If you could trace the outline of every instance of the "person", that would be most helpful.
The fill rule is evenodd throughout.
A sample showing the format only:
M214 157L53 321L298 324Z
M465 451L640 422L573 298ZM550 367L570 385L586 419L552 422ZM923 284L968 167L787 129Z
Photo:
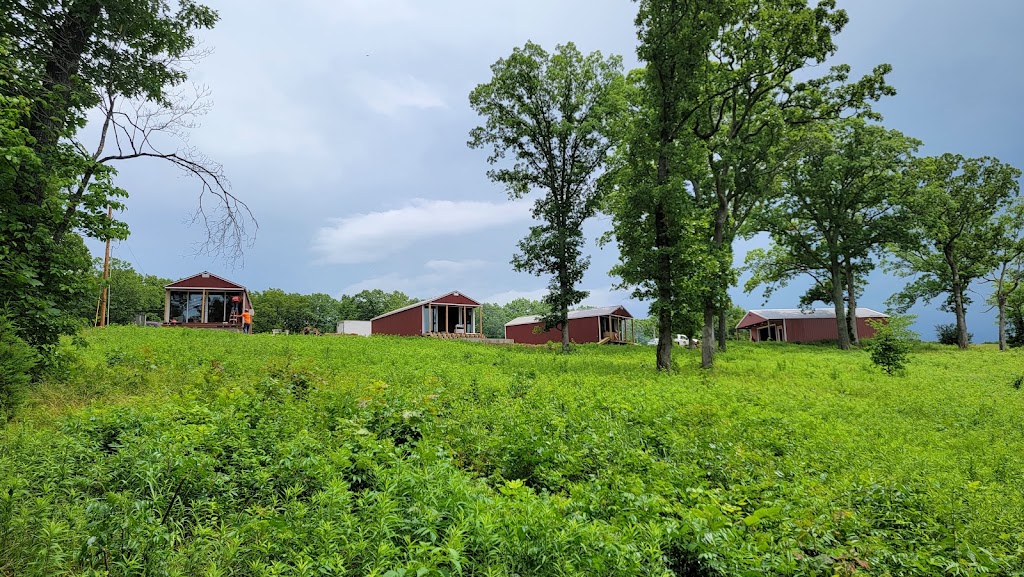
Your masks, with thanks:
M243 311L242 316L243 325L242 326L242 332L246 334L251 334L252 330L252 319L253 313L251 308Z

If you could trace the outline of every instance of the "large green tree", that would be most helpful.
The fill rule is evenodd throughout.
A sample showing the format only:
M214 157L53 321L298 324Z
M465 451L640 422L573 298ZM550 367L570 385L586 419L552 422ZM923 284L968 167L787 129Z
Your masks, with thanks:
M757 264L754 280L778 283L799 274L810 274L818 280L814 289L826 289L827 295L812 289L809 301L820 300L834 305L837 322L837 341L840 349L850 349L851 335L856 335L856 299L860 279L874 268L872 256L886 244L896 242L901 238L907 216L900 208L912 185L908 176L919 141L857 118L818 123L798 132L799 156L782 170L782 194L767 204L757 217L755 227L770 233L775 248L768 251L752 251L747 260Z
M904 312L919 300L928 302L943 294L948 297L942 308L955 313L958 345L962 350L968 347L966 308L969 303L968 290L971 284L993 270L997 264L993 248L1001 237L997 217L1011 206L1019 194L1020 170L991 157L969 158L953 154L920 159L916 170L920 187L907 202L907 208L914 218L908 222L913 237L894 247L891 269L902 276L915 278L890 300L894 307Z
M833 39L847 22L846 13L827 0L812 7L803 1L783 0L761 1L641 0L637 22L640 40L638 55L646 64L640 113L635 115L636 126L626 133L639 156L632 166L652 173L653 178L626 180L619 187L637 189L619 204L615 234L622 250L635 229L653 224L654 237L646 250L640 244L623 252L623 265L618 268L626 284L652 284L663 342L671 333L672 315L695 297L703 310L702 367L713 363L715 321L729 306L727 291L736 277L732 269L732 242L744 220L771 190L760 173L772 167L772 156L784 127L834 117L851 108L868 114L866 103L893 90L883 83L888 66L882 66L860 81L849 83L849 67L837 66L820 79L798 82L792 76L803 68L824 62L836 49ZM681 296L676 285L681 268L697 270L688 278L701 278L696 295ZM658 346L658 368L670 367L670 346ZM679 246L691 235L698 235L697 252Z
M982 278L992 285L993 291L989 300L998 309L998 339L1000 351L1005 351L1007 347L1007 330L1008 310L1015 296L1024 292L1024 201L1018 197L1007 210L996 217L995 239L992 248L995 267Z
M126 192L113 185L114 162L137 158L160 158L199 178L203 195L214 194L218 203L200 202L196 217L206 226L210 250L238 251L245 240L246 209L231 193L220 166L183 142L168 151L157 146L185 133L192 117L206 109L202 91L190 99L183 90L189 63L202 54L196 51L195 31L213 26L217 18L215 11L192 1L174 3L162 0L0 0L0 82L7 102L17 102L16 113L5 116L33 158L32 162L19 162L3 185L5 211L0 216L0 271L0 300L10 309L34 345L53 344L58 334L71 330L66 308L86 288L74 280L88 276L89 260L79 235L101 239L126 237L126 225L106 218L107 207L120 208ZM97 123L99 140L87 144L79 135L88 118Z
M583 252L585 241L582 228L585 221L596 213L599 199L597 179L614 144L610 136L612 124L623 108L621 59L616 56L605 58L598 51L585 56L571 43L558 46L552 55L536 44L529 43L492 65L493 79L470 92L470 106L487 121L471 131L470 147L492 149L488 162L499 165L487 173L491 179L505 186L511 198L522 198L535 190L543 192L533 205L533 216L539 222L521 242L512 263L517 270L550 277L549 293L544 299L551 309L545 320L547 327L561 327L563 352L570 349L568 310L588 295L577 288L590 262ZM513 162L502 162L509 155Z

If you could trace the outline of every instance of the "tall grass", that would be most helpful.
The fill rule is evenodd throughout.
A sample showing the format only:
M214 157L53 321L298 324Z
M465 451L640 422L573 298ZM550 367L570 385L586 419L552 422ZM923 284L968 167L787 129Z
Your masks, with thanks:
M651 348L582 346L565 356L543 347L502 347L426 339L278 336L113 327L87 333L85 349L68 344L61 376L35 390L19 418L0 432L0 575L109 574L312 575L853 575L1021 575L1024 555L1024 391L1012 386L1024 363L1020 352L925 347L914 352L906 375L889 378L872 365L865 352L767 343L734 346L710 373L696 370L699 351L677 350L681 371L658 375Z

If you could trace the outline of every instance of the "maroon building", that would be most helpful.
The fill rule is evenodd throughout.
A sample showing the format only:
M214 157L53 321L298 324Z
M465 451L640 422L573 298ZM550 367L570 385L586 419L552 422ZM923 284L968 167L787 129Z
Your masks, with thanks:
M839 339L834 307L810 309L806 311L801 309L766 309L749 311L735 328L750 330L751 341L778 341L796 343L804 343ZM860 338L869 338L875 334L875 330L866 323L868 319L887 319L888 315L866 308L857 307L856 312L857 333Z
M432 336L445 338L482 337L482 304L456 291L444 295L416 303L384 314L371 319L371 333L407 336Z
M569 336L571 341L577 343L595 343L602 342L625 343L634 341L633 317L624 307L620 306L605 307L568 312ZM512 339L515 343L532 344L544 344L548 342L562 342L561 330L556 328L543 332L544 323L538 316L524 316L512 320L505 324L505 339Z
M253 308L247 289L241 285L204 271L165 286L165 306L164 325L200 328L218 328L241 329L241 311Z

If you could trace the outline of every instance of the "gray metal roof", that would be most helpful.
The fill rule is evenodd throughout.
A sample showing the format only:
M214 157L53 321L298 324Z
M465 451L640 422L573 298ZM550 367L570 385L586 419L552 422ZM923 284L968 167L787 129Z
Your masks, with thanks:
M569 311L568 316L569 320L610 315L621 309L626 310L621 305L611 306L580 310L573 311ZM542 317L533 315L531 316L523 316L515 318L505 324L506 327L529 324L539 323ZM633 317L626 311L626 314L631 318Z
M768 320L797 319L835 319L835 311L834 307L824 307L806 310L802 309L767 309L751 310L748 312ZM887 318L888 315L868 308L858 307L855 314L859 318Z

